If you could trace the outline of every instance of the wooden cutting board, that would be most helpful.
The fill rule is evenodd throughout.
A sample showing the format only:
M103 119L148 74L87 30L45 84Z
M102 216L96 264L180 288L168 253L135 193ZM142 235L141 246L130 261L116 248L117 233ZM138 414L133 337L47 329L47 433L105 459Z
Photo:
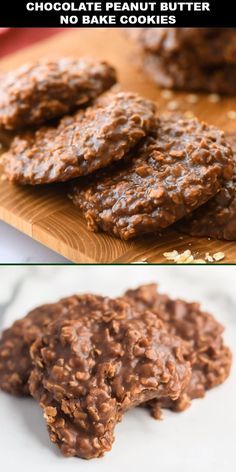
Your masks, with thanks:
M167 263L162 253L176 249L180 252L190 249L198 257L203 256L206 252L213 253L221 251L225 253L224 263L236 263L236 242L223 242L199 238L193 238L177 233L171 229L167 230L160 236L147 236L137 241L124 242L106 234L96 234L87 230L85 222L79 212L67 198L65 186L57 185L38 188L22 187L11 184L5 181L0 181L0 219L6 222L74 262L79 263L125 263L146 261L152 263ZM236 133L236 120L229 119L228 112L236 109L236 98L225 98L216 103L209 102L207 95L200 96L196 104L191 103L194 99L187 94L177 93L170 99L163 98L161 91L150 82L146 76L137 71L135 64L138 54L136 47L133 43L129 41L122 30L109 28L107 29L94 29L70 30L51 39L42 42L8 57L0 61L0 71L6 71L21 65L29 60L34 60L42 56L55 57L62 55L89 55L110 61L118 69L120 87L124 90L137 92L158 102L159 110L165 111L169 101L177 102L178 110L183 111L191 111L200 118L223 129L228 133Z

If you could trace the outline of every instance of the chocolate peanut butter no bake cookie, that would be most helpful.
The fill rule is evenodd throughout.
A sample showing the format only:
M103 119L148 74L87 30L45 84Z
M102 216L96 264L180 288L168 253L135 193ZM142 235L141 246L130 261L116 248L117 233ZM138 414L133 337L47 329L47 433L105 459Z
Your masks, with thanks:
M138 315L131 305L122 299L112 300L102 297L89 294L83 295L76 295L65 298L56 303L42 305L31 311L28 315L21 319L14 322L12 326L3 332L0 339L0 388L10 393L18 395L29 395L28 380L33 367L32 361L30 355L30 348L36 339L41 337L47 330L50 323L56 320L63 319L75 319L79 320L90 313L101 313L102 308L107 313L112 310L116 313L117 319L131 319Z
M84 58L63 58L56 60L41 60L37 62L27 64L14 71L1 75L0 80L0 127L10 130L16 130L26 126L39 125L49 120L66 114L74 110L79 107L87 105L89 102L111 87L116 81L116 74L114 68L105 62L86 57Z
M133 147L150 131L156 127L156 111L154 103L135 94L123 92L109 95L109 99L104 98L97 101L96 105L83 111L78 112L72 117L63 118L59 126L52 128L43 128L34 133L29 133L15 138L8 152L4 155L2 160L6 177L11 181L34 185L68 180L79 176L88 174L113 162L122 159L129 150Z
M222 383L228 376L231 364L231 351L224 345L222 337L223 327L209 314L201 311L199 304L172 299L157 292L156 285L152 284L126 292L124 296L116 299L89 294L71 296L54 303L38 307L2 333L0 340L0 388L10 393L26 395L30 393L41 405L52 442L56 443L65 456L76 456L88 459L101 456L111 449L114 439L114 429L127 409L141 405L149 407L154 417L159 419L162 407L182 412L189 404L191 399L204 396L206 390Z
M30 378L30 392L39 402L43 409L51 440L58 445L65 456L78 456L87 459L100 456L111 449L114 438L113 430L117 422L121 420L125 411L153 398L177 398L187 382L190 374L189 366L183 357L181 339L168 334L160 320L150 312L143 313L142 318L137 312L137 318L133 309L130 314L130 305L118 300L100 299L98 304L92 297L87 299L87 308L81 317L79 304L78 309L70 319L63 319L50 324L45 334L32 345L31 354L35 366Z
M210 199L207 203L179 222L178 227L180 230L190 235L204 237L202 236L210 237L222 240L236 241L236 139L228 136L227 137L228 142L232 145L234 153L234 173L232 179L227 182L222 189L218 192L214 198Z
M194 51L195 61L204 66L220 65L225 64L236 64L236 32L235 28L137 28L128 32L129 36L137 41L144 50L165 58L174 59L176 54L180 51Z
M150 310L160 319L164 322L169 332L178 336L185 342L185 347L184 358L190 362L192 369L192 373L190 381L185 390L177 400L153 400L146 405L152 409L152 413L154 417L159 418L161 414L161 408L169 408L175 411L183 411L189 406L191 399L203 397L206 391L217 386L225 381L229 374L232 361L232 357L229 348L225 346L222 337L223 329L222 325L215 320L212 315L206 312L202 311L198 303L189 303L183 300L173 300L166 295L158 293L156 284L150 284L134 290L128 290L125 295L124 299L133 304L134 308L141 311Z
M197 64L193 53L180 51L179 53L176 53L175 58L170 60L148 52L141 55L142 68L150 77L153 82L164 88L172 88L178 90L183 90L198 91L223 94L236 94L236 83L235 79L236 73L236 65L227 64L223 66L200 66Z
M111 169L102 171L99 175L86 180L83 186L82 180L74 184L70 194L74 204L79 206L87 221L89 229L94 231L101 230L109 232L123 239L128 239L145 233L157 231L170 225L207 201L219 191L226 181L230 179L233 171L232 150L225 140L223 133L217 129L195 119L189 120L162 117L155 133L142 141L140 145L133 149L125 163L115 166Z
M201 91L225 94L236 94L236 32L235 28L139 28L130 32L129 36L134 39L140 45L141 51L141 61L140 68L144 70L156 84L162 87L184 90L190 90Z

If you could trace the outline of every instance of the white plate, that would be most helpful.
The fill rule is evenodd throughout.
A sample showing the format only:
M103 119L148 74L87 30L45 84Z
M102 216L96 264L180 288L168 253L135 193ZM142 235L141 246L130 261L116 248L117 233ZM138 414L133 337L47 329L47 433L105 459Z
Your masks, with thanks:
M191 408L180 414L165 411L164 421L154 421L146 410L138 408L127 413L115 432L116 439L112 451L103 458L89 461L73 458L63 458L57 448L50 443L40 409L32 399L17 399L1 392L0 397L1 426L0 439L0 471L5 472L56 472L60 471L109 472L137 471L158 472L232 472L236 470L235 438L236 424L236 411L235 402L236 394L235 367L230 377L223 385L209 392L204 399L194 401ZM0 321L5 326L21 315L29 308L38 304L76 291L93 290L109 294L120 294L124 288L143 282L158 280L162 288L177 296L186 294L188 299L196 299L204 301L204 307L212 311L219 320L225 324L227 343L236 351L236 319L234 283L236 267L150 267L146 266L116 267L52 267L32 268L0 267L1 290L0 295L0 309L6 303L16 281L22 281L13 301L9 304Z

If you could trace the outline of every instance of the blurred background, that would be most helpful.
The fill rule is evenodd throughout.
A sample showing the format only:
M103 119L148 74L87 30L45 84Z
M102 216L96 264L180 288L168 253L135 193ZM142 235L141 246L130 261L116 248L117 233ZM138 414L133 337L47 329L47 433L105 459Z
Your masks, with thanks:
M62 28L0 28L0 58L5 56L30 45L60 33L65 30Z

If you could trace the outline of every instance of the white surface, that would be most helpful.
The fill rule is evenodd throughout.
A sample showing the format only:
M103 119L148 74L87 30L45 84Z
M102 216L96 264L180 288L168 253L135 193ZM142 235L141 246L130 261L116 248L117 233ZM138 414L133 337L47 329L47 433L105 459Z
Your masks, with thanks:
M236 418L235 400L236 396L235 365L231 375L223 385L209 392L204 399L194 401L190 409L180 414L165 412L165 419L159 422L152 419L146 410L136 409L126 414L121 424L117 426L115 433L116 439L112 451L102 459L87 461L75 458L65 459L49 441L40 409L32 399L17 399L0 392L1 427L0 438L0 470L6 472L21 471L32 472L55 472L59 471L74 472L78 470L88 472L120 472L132 470L154 472L232 472L236 470L235 440ZM93 291L110 295L118 295L128 287L133 287L144 282L158 281L163 291L167 291L173 295L202 301L203 307L211 311L226 327L225 338L235 354L236 348L236 302L235 283L236 267L197 267L104 266L65 266L63 267L0 267L0 324L5 327L15 319L25 314L28 309L42 302L52 301L60 297L74 292Z
M4 222L0 221L0 264L3 263L58 263L69 262L58 254L54 252L20 232Z

